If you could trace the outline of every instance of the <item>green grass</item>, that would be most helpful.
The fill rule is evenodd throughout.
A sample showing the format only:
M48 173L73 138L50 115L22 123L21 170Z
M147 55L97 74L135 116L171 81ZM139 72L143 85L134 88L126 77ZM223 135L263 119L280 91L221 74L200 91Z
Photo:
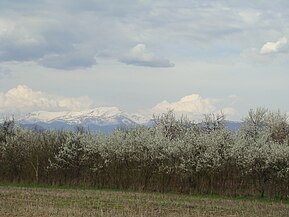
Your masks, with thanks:
M135 216L215 216L248 216L252 217L271 216L289 216L289 205L280 201L275 201L267 199L237 198L232 198L215 195L187 195L151 193L142 193L129 191L111 190L105 190L59 186L11 184L0 184L0 217L17 216L29 217L34 216L49 216L53 217L72 216Z
M226 200L247 201L251 202L270 203L277 203L288 204L289 206L289 200L284 200L268 198L252 197L245 197L237 196L233 197L220 195L212 194L184 194L168 193L164 193L167 195L179 195L183 197L190 197L198 199L203 199L222 200ZM131 190L109 189L101 189L89 187L72 186L58 185L52 185L34 184L4 183L0 183L0 187L8 187L29 188L37 188L52 189L56 189L77 190L83 190L98 191L119 192L126 192L131 193L136 192ZM140 192L138 193L149 194L157 194L163 195L163 193L155 192Z

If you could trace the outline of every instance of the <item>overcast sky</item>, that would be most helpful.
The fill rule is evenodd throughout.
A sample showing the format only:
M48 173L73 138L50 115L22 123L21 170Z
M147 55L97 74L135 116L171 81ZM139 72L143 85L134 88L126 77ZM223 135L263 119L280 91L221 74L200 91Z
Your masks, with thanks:
M261 106L274 110L279 109L283 112L289 112L289 1L285 0L267 1L215 0L157 0L80 0L0 0L0 113L30 112L39 110L54 111L70 110L74 111L101 106L115 106L130 112L148 111L157 112L173 109L178 113L199 114L223 111L230 119L237 120L246 115L249 109Z

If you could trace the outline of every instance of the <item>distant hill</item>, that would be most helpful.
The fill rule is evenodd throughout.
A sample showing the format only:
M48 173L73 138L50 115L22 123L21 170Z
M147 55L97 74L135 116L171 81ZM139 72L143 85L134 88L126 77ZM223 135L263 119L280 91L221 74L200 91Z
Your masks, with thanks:
M243 122L230 121L226 121L226 124L225 125L229 130L234 132L238 130L240 127L242 123Z

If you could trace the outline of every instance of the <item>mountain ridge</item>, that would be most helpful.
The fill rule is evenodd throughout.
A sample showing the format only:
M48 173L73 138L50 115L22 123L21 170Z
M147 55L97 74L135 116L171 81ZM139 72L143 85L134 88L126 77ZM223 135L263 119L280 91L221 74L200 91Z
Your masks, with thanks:
M81 111L74 111L52 112L40 111L36 112L32 112L25 115L19 119L21 123L26 123L45 122L50 123L56 121L64 122L70 124L95 124L102 125L121 124L119 123L126 124L145 124L152 119L147 116L142 115L133 113L128 113L123 111L116 107L99 107L95 108Z
M62 111L58 112L44 111L40 111L32 112L19 116L16 120L20 125L21 127L39 130L75 130L78 126L83 127L88 130L93 131L105 133L109 133L113 132L116 128L126 128L135 127L140 125L151 126L153 125L153 119L152 115L136 113L129 113L120 109L116 107L99 107L80 111ZM240 127L240 122L226 121L226 127L232 131L236 131Z

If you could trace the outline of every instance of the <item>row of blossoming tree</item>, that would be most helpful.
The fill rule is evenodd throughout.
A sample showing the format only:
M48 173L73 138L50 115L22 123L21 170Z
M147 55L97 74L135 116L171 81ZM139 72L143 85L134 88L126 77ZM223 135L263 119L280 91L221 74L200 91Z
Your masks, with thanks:
M109 135L93 134L80 127L75 131L42 131L22 129L16 126L14 120L7 120L0 128L0 182L35 183L57 185L66 185L89 186L100 188L110 188L142 190L164 192L193 193L203 193L229 195L256 195L270 197L287 198L289 194L289 126L287 115L280 112L271 112L263 108L259 108L254 110L250 110L247 117L243 121L241 126L235 133L226 128L223 115L206 115L201 123L191 122L183 118L177 119L171 111L155 118L155 124L152 128L143 126L127 129L120 129Z

